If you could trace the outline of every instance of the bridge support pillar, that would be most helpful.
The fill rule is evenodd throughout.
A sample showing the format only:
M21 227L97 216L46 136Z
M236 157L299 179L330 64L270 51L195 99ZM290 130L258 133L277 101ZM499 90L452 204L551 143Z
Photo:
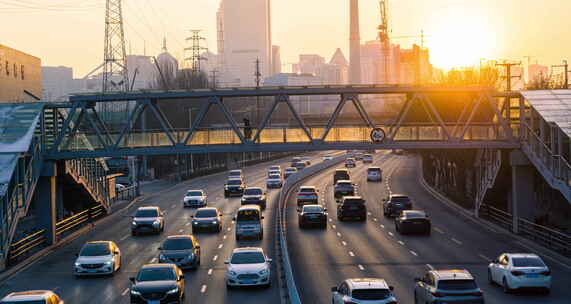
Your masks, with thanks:
M38 182L34 197L35 203L37 207L37 211L39 216L39 221L40 229L46 230L45 231L44 235L49 246L57 241L56 231L57 213L58 206L63 206L61 186L57 181L57 166L55 162L48 161L44 164L41 175Z
M509 211L512 215L512 232L518 233L519 229L519 218L521 218L532 221L534 220L536 207L537 206L534 183L535 173L535 169L521 150L515 150L510 153L510 162L512 170L512 188L511 199L509 202Z

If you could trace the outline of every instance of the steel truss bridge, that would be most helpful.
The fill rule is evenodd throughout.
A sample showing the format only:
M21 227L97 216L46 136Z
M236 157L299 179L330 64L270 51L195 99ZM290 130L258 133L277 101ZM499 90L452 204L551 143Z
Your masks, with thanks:
M46 159L65 159L145 155L220 152L240 152L351 149L452 149L475 148L511 149L519 147L519 111L525 111L520 93L497 93L484 88L460 88L454 89L367 85L352 86L263 87L259 88L207 89L187 91L158 91L76 95L71 97L69 103L46 104L46 108L66 108L68 114L53 135L55 139L46 152ZM175 128L159 106L177 100L181 100L201 107L187 128ZM230 107L235 107L246 98L260 98L265 112L255 125L246 125L234 117ZM310 104L326 96L334 109L331 113L320 113L326 117L322 122L308 119L296 108L294 100L300 96L306 98ZM130 102L129 112L126 120L121 128L110 129L101 118L100 104ZM400 96L404 101L392 107L394 114L391 119L373 119L363 100L366 95L368 106L387 107L387 98ZM285 105L292 118L289 124L269 124L280 103ZM343 109L351 104L358 114L359 122L338 122ZM151 130L138 128L136 124L145 115L158 121L160 128ZM209 125L204 123L206 114L217 110L224 119L223 124ZM380 140L372 141L371 130L380 128L384 136ZM90 148L83 145L80 139L89 138ZM515 116L513 100L517 100Z

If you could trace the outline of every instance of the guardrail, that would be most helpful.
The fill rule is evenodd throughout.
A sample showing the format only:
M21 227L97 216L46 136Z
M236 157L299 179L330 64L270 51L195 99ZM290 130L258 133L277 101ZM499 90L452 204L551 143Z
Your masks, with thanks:
M107 214L105 209L102 205L98 205L98 206L87 209L83 211L56 223L56 235L58 238L67 232L74 229L87 222L91 222L101 216Z
M550 249L558 252L567 257L571 257L571 235L561 232L545 226L539 225L525 219L518 218L518 232L517 234L534 241ZM485 204L482 204L480 211L480 216L497 224L508 230L513 231L513 216L509 213Z
M287 248L287 235L286 204L286 198L299 182L323 170L338 164L345 159L345 155L341 155L333 158L332 160L320 162L320 163L310 166L291 176L286 180L279 194L278 201L277 229L281 254L282 262L288 293L289 302L293 304L301 304L301 300L293 277L293 273L289 257L289 252Z
M137 185L133 185L116 192L116 196L113 199L114 202L122 200L130 200L135 198L137 194Z
M45 243L46 239L44 234L45 230L40 230L33 233L15 242L10 245L10 249L8 257L8 263L11 264L18 261L18 259L24 256L29 252L35 248Z

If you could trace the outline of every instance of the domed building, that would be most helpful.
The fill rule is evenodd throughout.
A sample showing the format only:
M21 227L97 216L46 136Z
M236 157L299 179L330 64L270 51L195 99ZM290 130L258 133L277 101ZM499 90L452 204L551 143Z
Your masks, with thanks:
M157 62L165 78L175 78L179 67L178 60L168 52L167 47L166 36L163 40L163 44L162 53L157 56Z

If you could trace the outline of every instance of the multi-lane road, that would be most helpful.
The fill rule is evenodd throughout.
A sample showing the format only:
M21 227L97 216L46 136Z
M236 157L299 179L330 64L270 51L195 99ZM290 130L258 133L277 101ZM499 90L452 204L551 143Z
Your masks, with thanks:
M350 170L353 181L359 185L359 194L365 198L369 214L366 222L338 222L336 215L336 203L333 197L333 170L344 165L331 168L306 180L301 184L317 186L323 195L321 201L329 210L329 224L327 230L313 229L299 230L295 204L295 195L290 195L287 209L288 243L295 281L303 303L331 303L331 288L348 278L363 277L374 277L383 278L394 287L399 303L414 303L414 278L422 276L423 272L430 268L439 269L462 268L471 272L484 292L486 303L535 303L568 303L571 298L571 267L543 255L553 274L553 284L551 294L546 296L527 293L521 294L503 294L500 287L489 285L487 281L487 266L489 261L503 252L527 252L532 251L518 241L490 227L483 227L451 210L431 196L418 182L419 171L418 160L415 156L377 153L373 165L381 167L384 171L385 182L366 182L366 164L359 162L357 167ZM394 230L394 219L386 219L382 214L381 201L389 192L409 194L413 200L417 209L425 210L431 217L433 230L431 236L402 236Z
M529 252L523 244L492 228L480 226L452 211L431 197L418 182L419 167L416 157L405 155L399 156L384 152L375 154L375 165L383 167L385 182L375 183L366 181L366 166L360 162L356 168L350 170L355 183L359 183L359 193L366 198L369 214L367 222L338 222L336 218L336 204L332 194L332 167L305 180L302 184L320 187L322 203L328 207L330 220L327 230L312 229L302 230L298 228L294 197L287 197L288 243L294 276L303 303L327 303L331 301L330 288L347 278L354 277L381 277L393 285L400 303L413 303L413 279L429 268L467 268L477 279L479 284L484 290L487 303L566 303L571 297L571 291L567 287L571 281L571 268L550 257L543 256L553 272L553 287L550 296L527 294L505 295L500 288L488 285L486 279L486 263L501 252ZM227 290L225 286L225 261L234 248L240 246L258 246L263 248L270 257L275 257L275 226L277 189L268 191L268 207L265 212L264 237L263 241L235 242L232 217L240 205L240 198L223 198L223 186L226 172L182 183L167 191L156 194L32 264L0 283L0 297L12 291L35 289L50 289L56 291L68 303L129 303L129 277L133 277L142 265L157 261L158 248L167 235L191 233L190 217L195 210L183 208L181 202L182 195L189 189L203 189L207 191L210 205L220 208L224 214L224 230L220 233L205 233L197 234L202 250L202 263L198 270L185 272L187 301L194 303L274 303L280 300L280 291L276 273L276 264L272 268L273 287L266 289L252 288ZM112 277L98 277L77 279L71 274L75 255L87 240L111 240L117 242L122 252L123 268ZM395 232L393 221L383 218L380 203L389 191L409 194L414 200L416 207L426 210L431 216L434 231L431 236L402 236ZM166 229L161 235L130 236L130 216L137 206L157 205L166 210ZM265 187L267 166L277 164L287 168L290 158L251 166L245 169L247 185ZM322 154L309 154L313 163L321 161Z

